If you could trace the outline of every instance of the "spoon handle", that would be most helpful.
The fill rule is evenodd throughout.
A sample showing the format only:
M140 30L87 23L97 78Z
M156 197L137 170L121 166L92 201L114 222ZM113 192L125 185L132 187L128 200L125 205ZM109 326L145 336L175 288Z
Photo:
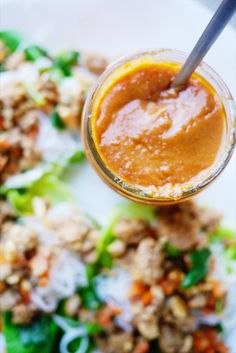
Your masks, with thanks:
M221 4L213 16L211 20L199 39L180 71L176 76L171 85L171 88L176 88L184 85L203 58L225 27L229 21L233 14L236 9L236 0L223 0Z

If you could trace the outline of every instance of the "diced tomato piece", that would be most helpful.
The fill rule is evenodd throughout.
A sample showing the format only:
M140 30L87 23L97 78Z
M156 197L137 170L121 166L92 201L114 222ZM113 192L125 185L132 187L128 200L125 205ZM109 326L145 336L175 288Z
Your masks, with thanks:
M148 290L148 286L141 282L133 282L133 283L129 291L129 297L133 299L137 298L137 299L142 297L147 290Z
M139 341L141 342L138 342L135 348L134 353L144 353L148 352L150 347L149 346L148 342L144 341Z
M151 303L153 299L153 297L149 289L148 291L147 291L143 294L142 299L141 299L144 306L148 306L150 303L151 305Z

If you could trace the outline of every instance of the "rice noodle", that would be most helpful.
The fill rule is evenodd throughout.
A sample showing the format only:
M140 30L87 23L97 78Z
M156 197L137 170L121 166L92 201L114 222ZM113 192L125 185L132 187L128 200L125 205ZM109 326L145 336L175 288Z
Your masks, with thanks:
M69 325L68 320L67 320L61 316L55 314L54 316L53 314L53 319L59 328L60 327L63 331L67 331L71 329L71 325Z
M55 310L59 301L64 298L68 297L75 293L76 289L87 284L86 270L79 257L75 254L68 250L63 250L61 249L56 258L53 262L50 272L49 283L47 287L37 287L32 290L31 299L34 304L40 309L45 312L51 312Z
M132 314L130 302L128 298L128 291L131 284L131 280L130 276L128 272L119 268L115 268L109 275L110 276L104 275L97 276L95 283L96 287L97 293L101 300L109 304L117 306L122 309L122 313L116 317L116 321L117 325L121 327L124 330L129 332L132 331L131 321L133 316Z
M29 83L33 84L37 80L39 75L38 72L38 68L34 65L32 65L32 64L28 62L21 65L21 67L16 70L12 70L1 72L1 76L0 85L1 89L3 89L5 84L6 85L14 83L21 83L19 84L25 83Z
M78 338L82 337L80 342L79 344L79 348L74 352L77 353L86 353L87 350L89 345L89 340L88 336L85 336L81 333L84 332L82 328L78 328L80 329L72 329L63 336L61 340L59 350L60 348L60 353L70 353L69 348L68 348L72 341L73 341Z
M6 349L6 343L4 335L0 332L0 353L4 353Z
M4 185L7 189L15 189L29 186L30 185L41 178L46 173L51 171L51 167L47 165L43 165L41 164L34 168L22 173L18 174L15 175L8 178Z
M78 350L75 351L75 353L84 353L87 351L89 344L89 340L88 335L86 329L82 326L77 327L75 328L71 327L67 321L62 317L54 314L53 318L55 322L65 333L62 338L60 344L60 353L70 353L69 348L68 348L72 341L73 341L78 338L81 338L81 341L80 341Z
M74 212L75 210L75 207L72 205L66 202L63 202L59 204L50 209L47 214L47 218L53 223L57 223L58 221L59 218L60 220L60 222L64 222L68 220ZM76 210L78 210L78 208L76 208Z
M40 116L40 127L36 142L37 147L38 147L42 154L44 161L49 162L53 162L57 161L60 162L66 160L79 149L81 148L81 144L78 139L75 135L68 131L61 131L53 127L49 118L45 114L41 113Z

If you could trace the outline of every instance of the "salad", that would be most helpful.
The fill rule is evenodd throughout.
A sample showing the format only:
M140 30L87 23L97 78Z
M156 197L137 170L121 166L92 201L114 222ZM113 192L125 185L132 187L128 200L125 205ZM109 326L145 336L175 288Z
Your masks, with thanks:
M108 60L98 55L86 55L74 50L61 52L52 56L48 51L34 44L30 44L17 33L3 30L0 34L0 73L1 77L0 92L0 183L10 182L11 176L31 169L42 163L62 162L79 159L83 156L78 132L83 105L88 91L98 76L105 68Z
M38 352L40 348L45 352L84 352L119 353L123 352L204 353L212 352L219 353L233 352L235 345L235 319L231 316L235 307L236 274L235 243L235 234L221 228L219 216L215 213L198 207L192 202L158 208L146 207L130 203L119 205L114 211L109 224L103 229L85 215L74 205L67 203L60 203L53 207L44 199L35 197L33 213L27 216L17 216L7 201L1 201L0 284L0 306L2 313L2 330L7 352L32 352Z
M218 213L189 201L175 205L159 207L144 206L130 202L118 204L106 218L106 224L102 225L81 210L74 200L70 186L65 181L64 174L69 167L77 168L84 158L79 135L80 117L86 95L90 87L107 65L106 59L97 55L87 55L74 51L67 51L54 55L37 45L29 43L14 31L0 32L0 76L1 80L0 103L0 353L7 353L142 353L235 353L236 341L236 233L223 227L223 221Z

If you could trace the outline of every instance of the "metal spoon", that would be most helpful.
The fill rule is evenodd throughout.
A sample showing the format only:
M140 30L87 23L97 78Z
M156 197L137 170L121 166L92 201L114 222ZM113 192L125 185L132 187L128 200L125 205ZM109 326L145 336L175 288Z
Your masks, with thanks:
M223 0L221 4L213 16L211 20L206 28L182 67L180 71L176 76L171 84L170 88L179 88L185 85L187 81L196 68L223 30L231 18L234 13L236 9L236 0Z

